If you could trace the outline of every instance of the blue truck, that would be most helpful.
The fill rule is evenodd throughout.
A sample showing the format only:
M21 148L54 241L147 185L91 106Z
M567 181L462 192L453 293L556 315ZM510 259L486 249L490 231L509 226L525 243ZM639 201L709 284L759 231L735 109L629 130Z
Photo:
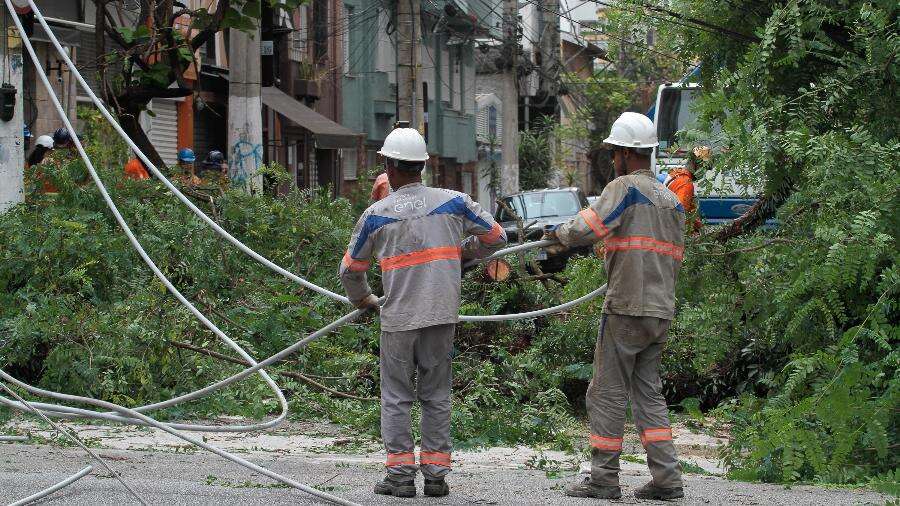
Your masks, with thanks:
M659 143L653 154L653 166L656 176L665 175L668 171L685 166L687 159L688 151L693 145L677 144L677 137L680 131L694 129L697 117L692 105L700 93L700 85L689 81L696 73L685 77L681 82L664 84L659 87L655 105L648 114L656 126ZM702 221L707 224L718 224L727 223L744 214L757 200L761 182L749 182L732 174L710 171L703 175L698 175L695 187L699 211ZM701 142L711 147L714 154L717 150L716 141L717 133L714 127L711 139Z

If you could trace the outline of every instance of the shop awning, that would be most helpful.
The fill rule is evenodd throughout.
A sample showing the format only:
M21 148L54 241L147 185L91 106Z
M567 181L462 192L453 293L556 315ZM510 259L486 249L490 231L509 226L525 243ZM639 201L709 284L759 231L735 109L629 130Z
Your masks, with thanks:
M273 87L263 87L261 97L262 103L276 111L298 125L308 130L314 134L317 146L321 148L333 149L342 148L355 148L357 144L357 134L343 126L316 112L277 88Z

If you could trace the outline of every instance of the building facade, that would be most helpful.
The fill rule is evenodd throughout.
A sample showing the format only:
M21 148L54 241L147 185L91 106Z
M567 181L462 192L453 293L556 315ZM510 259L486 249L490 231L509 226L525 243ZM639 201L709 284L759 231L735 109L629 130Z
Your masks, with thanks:
M421 6L421 33L419 39L419 58L418 79L424 110L424 134L431 157L426 170L432 184L477 196L477 150L475 138L475 65L473 35L486 28L477 22L479 12L460 1L422 1ZM346 45L350 47L343 62L343 124L354 131L364 132L363 155L344 157L344 178L350 183L345 186L348 190L355 185L371 184L363 176L374 178L377 162L376 152L397 119L397 80L396 37L392 35L396 24L394 11L381 3L364 0L345 0L347 15Z

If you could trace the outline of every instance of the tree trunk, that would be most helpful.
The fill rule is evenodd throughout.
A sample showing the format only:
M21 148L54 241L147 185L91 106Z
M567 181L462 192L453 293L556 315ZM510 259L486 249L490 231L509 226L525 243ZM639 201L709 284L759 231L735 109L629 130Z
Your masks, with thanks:
M150 161L159 168L166 167L165 163L153 145L141 126L139 120L139 111L131 110L122 112L118 112L117 116L123 129Z
M781 185L772 193L761 197L748 211L721 229L717 234L716 238L719 242L724 243L731 239L749 232L765 224L768 219L774 216L780 206L786 202L794 190L793 179L785 178Z

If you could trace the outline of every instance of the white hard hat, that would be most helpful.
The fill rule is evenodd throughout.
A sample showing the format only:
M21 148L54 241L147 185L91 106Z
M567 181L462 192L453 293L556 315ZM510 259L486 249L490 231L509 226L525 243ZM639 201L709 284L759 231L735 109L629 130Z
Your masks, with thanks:
M407 161L422 162L427 161L429 156L427 152L426 142L422 136L416 129L410 128L396 128L388 134L381 149L378 153L388 158Z
M655 127L652 121L646 116L642 114L633 112L625 112L613 123L610 135L604 141L604 143L622 147L637 148L650 148L658 146L658 142Z
M52 137L45 135L41 135L36 139L35 144L37 146L41 146L47 148L53 148L54 144Z

